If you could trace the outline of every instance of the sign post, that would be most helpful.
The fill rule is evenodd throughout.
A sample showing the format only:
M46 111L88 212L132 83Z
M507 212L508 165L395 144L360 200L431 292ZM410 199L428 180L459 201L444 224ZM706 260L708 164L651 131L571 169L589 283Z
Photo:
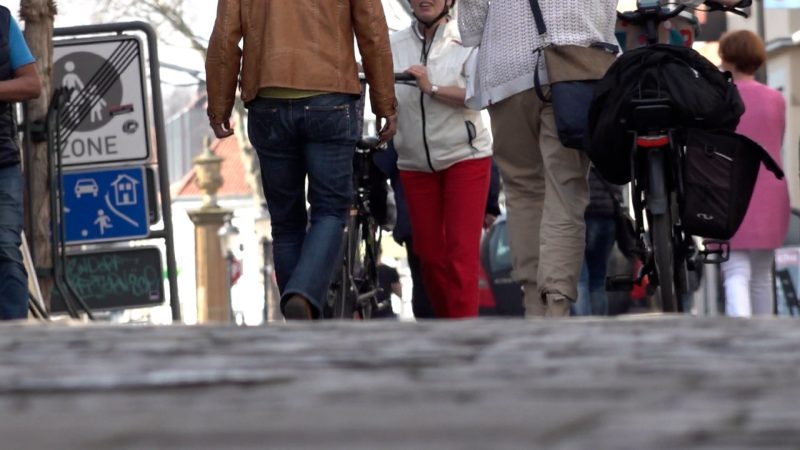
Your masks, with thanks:
M62 166L82 169L83 179L93 178L97 185L98 197L86 197L85 191L95 192L90 181L73 180L62 192L65 207L84 208L82 218L65 217L73 213L65 211L64 227L78 225L76 243L112 240L129 239L139 236L162 240L165 248L166 272L169 283L169 299L173 320L179 321L181 317L177 286L177 275L167 163L168 159L159 71L158 41L154 28L145 22L118 23L59 28L54 29L54 76L56 86L72 89L58 130ZM138 178L135 207L132 196L113 198L115 191L107 186L112 180L102 180L86 174L103 167L135 164L140 175L144 165L153 164L150 137L155 138L157 168L158 194L144 190L144 177ZM163 228L148 229L146 193L158 200ZM145 81L146 77L143 62L146 58L149 68L149 95ZM141 35L145 36L147 58L143 57ZM108 236L119 231L116 227L129 229L112 239ZM148 123L148 108L152 104L152 125ZM75 190L80 191L81 205L72 204L78 200ZM100 193L101 188L109 194L109 202ZM61 179L66 182L72 174L68 172ZM109 203L122 215L107 207ZM139 219L143 207L144 221Z

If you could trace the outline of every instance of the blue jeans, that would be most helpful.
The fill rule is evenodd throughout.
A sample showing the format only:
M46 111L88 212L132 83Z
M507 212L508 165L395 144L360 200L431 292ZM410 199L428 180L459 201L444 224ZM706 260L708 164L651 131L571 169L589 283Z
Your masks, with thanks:
M315 314L319 317L326 301L331 275L338 262L346 217L352 202L352 168L355 145L359 135L355 96L342 94L326 94L303 99L293 100L259 98L248 103L248 130L250 139L259 156L262 180L272 225L275 272L283 306L290 295L299 294L308 299L316 309ZM308 201L311 209L307 213L305 185L308 176Z
M22 177L19 164L0 169L0 320L26 319L28 312L28 301L27 276L20 250L22 226L23 222L22 185Z
M604 216L586 215L586 246L583 265L578 285L578 300L573 307L573 313L578 316L593 315L608 315L608 301L605 286L608 260L615 241L615 225L614 218L610 216Z

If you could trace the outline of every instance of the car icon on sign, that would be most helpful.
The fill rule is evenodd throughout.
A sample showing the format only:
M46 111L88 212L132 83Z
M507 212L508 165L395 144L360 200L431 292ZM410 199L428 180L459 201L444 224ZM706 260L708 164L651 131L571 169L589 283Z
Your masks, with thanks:
M94 197L97 197L99 190L98 186L94 179L79 179L75 185L75 194L78 199L84 194L90 194Z

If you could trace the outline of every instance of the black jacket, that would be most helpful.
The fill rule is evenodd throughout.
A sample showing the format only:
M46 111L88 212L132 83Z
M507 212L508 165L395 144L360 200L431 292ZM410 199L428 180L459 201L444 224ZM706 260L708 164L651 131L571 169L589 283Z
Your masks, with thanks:
M5 167L20 163L19 148L17 142L17 135L12 103L6 102L0 102L0 167ZM9 37L11 14L7 8L0 6L0 81L5 81L13 78L13 72L10 61L9 51L10 46Z

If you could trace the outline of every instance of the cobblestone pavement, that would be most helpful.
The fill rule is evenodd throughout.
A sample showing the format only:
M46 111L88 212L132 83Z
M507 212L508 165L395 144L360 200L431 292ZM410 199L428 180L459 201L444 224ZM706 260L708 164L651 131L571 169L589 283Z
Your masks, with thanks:
M331 323L275 325L256 328L26 325L0 325L0 448L12 450L39 449L427 449L658 449L800 448L800 322L787 319L752 320L641 317L615 320L509 321L491 320L431 323Z

